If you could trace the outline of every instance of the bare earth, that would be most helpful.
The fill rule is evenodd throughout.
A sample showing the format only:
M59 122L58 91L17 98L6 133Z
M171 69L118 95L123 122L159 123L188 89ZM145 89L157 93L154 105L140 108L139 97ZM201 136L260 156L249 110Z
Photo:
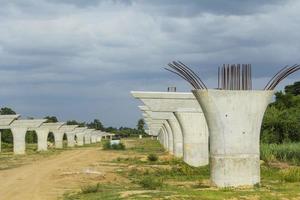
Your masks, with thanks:
M30 164L11 169L0 171L0 200L55 200L61 198L64 193L70 191L79 190L81 186L101 182L108 182L116 180L120 181L122 178L113 173L116 167L105 162L116 158L120 155L114 152L103 151L95 147L84 148L65 151L58 155L55 155L35 161Z

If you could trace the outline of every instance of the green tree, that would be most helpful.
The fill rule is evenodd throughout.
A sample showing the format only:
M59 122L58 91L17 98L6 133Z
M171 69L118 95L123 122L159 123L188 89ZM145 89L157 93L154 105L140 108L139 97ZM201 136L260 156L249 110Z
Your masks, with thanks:
M16 114L16 112L10 108L6 107L4 107L0 109L0 115L12 115Z
M145 123L143 119L139 119L141 120L138 120L137 129L142 132L144 132L144 129Z
M84 127L85 126L85 122L79 122L75 120L69 120L71 121L67 121L67 125L78 125L80 127Z
M262 126L261 141L267 143L273 143L296 142L300 142L300 105L299 82L296 82L292 85L286 86L284 92L277 92L275 95L275 101L270 105L266 111L263 122Z
M12 133L10 129L5 129L7 130L1 130L1 142L6 143L13 143L13 137ZM0 109L0 115L13 115L17 113L12 109L7 107L6 107L4 107Z
M92 122L87 124L88 128L92 128L98 130L102 130L103 131L104 130L104 126L103 125L99 119L94 119L94 121Z
M295 82L293 85L289 85L285 87L285 92L288 93L295 95L295 96L300 95L300 81L297 81L299 82Z
M53 123L58 122L58 120L56 116L47 116L43 118L48 120L45 122L47 123Z

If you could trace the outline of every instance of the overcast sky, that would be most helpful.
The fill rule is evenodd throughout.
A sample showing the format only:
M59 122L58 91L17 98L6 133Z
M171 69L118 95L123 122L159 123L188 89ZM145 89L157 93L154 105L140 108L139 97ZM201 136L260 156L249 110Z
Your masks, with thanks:
M233 0L229 1L217 0L103 0L0 0L0 107L11 107L25 117L43 117L47 115L55 115L62 121L74 119L81 121L90 121L97 117L107 126L127 126L134 127L141 115L137 107L140 103L132 98L129 91L136 90L166 91L168 86L176 86L181 91L190 91L190 86L163 69L171 60L180 60L192 67L212 89L217 86L217 67L224 63L251 63L255 88L262 88L281 66L300 63L300 0L252 0L247 1ZM292 76L276 89L281 89L285 85L300 79L299 73Z

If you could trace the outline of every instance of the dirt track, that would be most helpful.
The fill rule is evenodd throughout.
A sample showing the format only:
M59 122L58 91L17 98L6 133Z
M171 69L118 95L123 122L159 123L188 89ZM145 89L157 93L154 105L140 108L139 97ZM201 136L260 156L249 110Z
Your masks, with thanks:
M55 200L62 196L66 192L80 189L80 186L94 183L112 181L118 178L113 172L114 166L109 166L100 162L109 161L119 156L115 153L107 152L94 147L95 148L84 148L65 151L58 155L54 155L50 157L41 159L33 162L33 163L16 168L0 171L0 200Z

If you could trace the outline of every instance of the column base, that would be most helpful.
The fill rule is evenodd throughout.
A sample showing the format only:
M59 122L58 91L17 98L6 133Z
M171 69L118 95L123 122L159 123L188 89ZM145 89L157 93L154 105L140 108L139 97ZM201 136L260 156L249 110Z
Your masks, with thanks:
M210 157L211 177L212 184L213 184L219 187L231 187L248 186L252 186L256 184L260 183L260 159L259 155L252 154L244 155L224 156L214 156Z

